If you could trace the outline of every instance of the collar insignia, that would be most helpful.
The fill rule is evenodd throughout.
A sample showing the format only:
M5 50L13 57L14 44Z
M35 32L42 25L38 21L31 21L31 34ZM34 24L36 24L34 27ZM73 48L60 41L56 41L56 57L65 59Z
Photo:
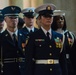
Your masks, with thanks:
M4 36L8 36L8 34L7 34Z

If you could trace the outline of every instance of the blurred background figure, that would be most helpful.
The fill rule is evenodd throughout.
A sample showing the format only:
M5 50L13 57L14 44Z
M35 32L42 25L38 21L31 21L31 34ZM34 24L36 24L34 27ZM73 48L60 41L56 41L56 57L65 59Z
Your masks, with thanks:
M23 27L25 22L24 21L20 16L19 18L18 25L18 29L24 28Z
M0 10L0 32L1 34L4 30L3 31L4 23L4 17L2 13L2 10Z
M75 41L75 36L71 31L67 30L66 22L65 17L65 13L63 11L59 10L55 10L54 13L54 17L52 25L52 29L57 32L63 35L64 35L65 39L64 46L65 44L66 56L68 67L68 71L69 75L73 75L74 73L73 64L72 60L74 59L71 58L73 54L73 48L74 50L73 45Z
M25 23L26 26L22 29L22 32L25 34L27 34L31 32L37 31L38 29L34 27L34 18L35 16L34 15L35 11L34 13L35 8L31 7L27 8L22 10L23 15L23 19Z
M37 12L35 17L36 19L36 23L39 29L41 27L40 22L40 17L38 13Z

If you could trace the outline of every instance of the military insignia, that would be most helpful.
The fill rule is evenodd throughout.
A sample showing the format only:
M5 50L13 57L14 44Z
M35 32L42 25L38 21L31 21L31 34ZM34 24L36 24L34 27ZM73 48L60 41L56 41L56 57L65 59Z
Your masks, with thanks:
M40 48L42 45L39 45Z
M47 10L51 10L51 7L49 6L46 7Z
M25 46L25 43L22 43L22 48L26 47Z
M22 48L24 52L25 50L25 43L22 43Z
M60 38L58 36L55 40L56 46L56 48L62 48L62 42Z
M73 45L71 44L73 43L71 38L68 38L68 41L69 45Z
M11 7L11 8L14 12L15 8L15 7Z
M8 36L8 34L7 34L4 36Z
M35 41L46 41L43 39L35 39Z
M30 8L29 12L33 12L32 8L31 10Z
M22 34L20 34L18 35L22 36Z
M27 37L25 44L27 45L28 41L28 39Z

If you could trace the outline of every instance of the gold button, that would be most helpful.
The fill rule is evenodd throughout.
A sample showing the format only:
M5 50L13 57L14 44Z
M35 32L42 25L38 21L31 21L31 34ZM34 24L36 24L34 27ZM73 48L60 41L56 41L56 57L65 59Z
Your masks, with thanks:
M50 71L52 71L52 68L50 68Z
M52 48L51 44L49 47Z
M53 53L48 54L51 56L52 54Z
M16 52L19 53L19 51Z
M39 45L40 48L42 45Z
M19 68L21 68L21 66L19 64Z

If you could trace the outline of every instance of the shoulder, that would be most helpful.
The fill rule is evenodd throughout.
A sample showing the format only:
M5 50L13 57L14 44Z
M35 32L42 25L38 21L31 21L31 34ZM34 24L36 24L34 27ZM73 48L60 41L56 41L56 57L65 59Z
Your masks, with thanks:
M59 33L52 30L52 32L53 36L58 37L63 37L63 35Z
M34 28L36 32L37 30L39 29L35 27Z

